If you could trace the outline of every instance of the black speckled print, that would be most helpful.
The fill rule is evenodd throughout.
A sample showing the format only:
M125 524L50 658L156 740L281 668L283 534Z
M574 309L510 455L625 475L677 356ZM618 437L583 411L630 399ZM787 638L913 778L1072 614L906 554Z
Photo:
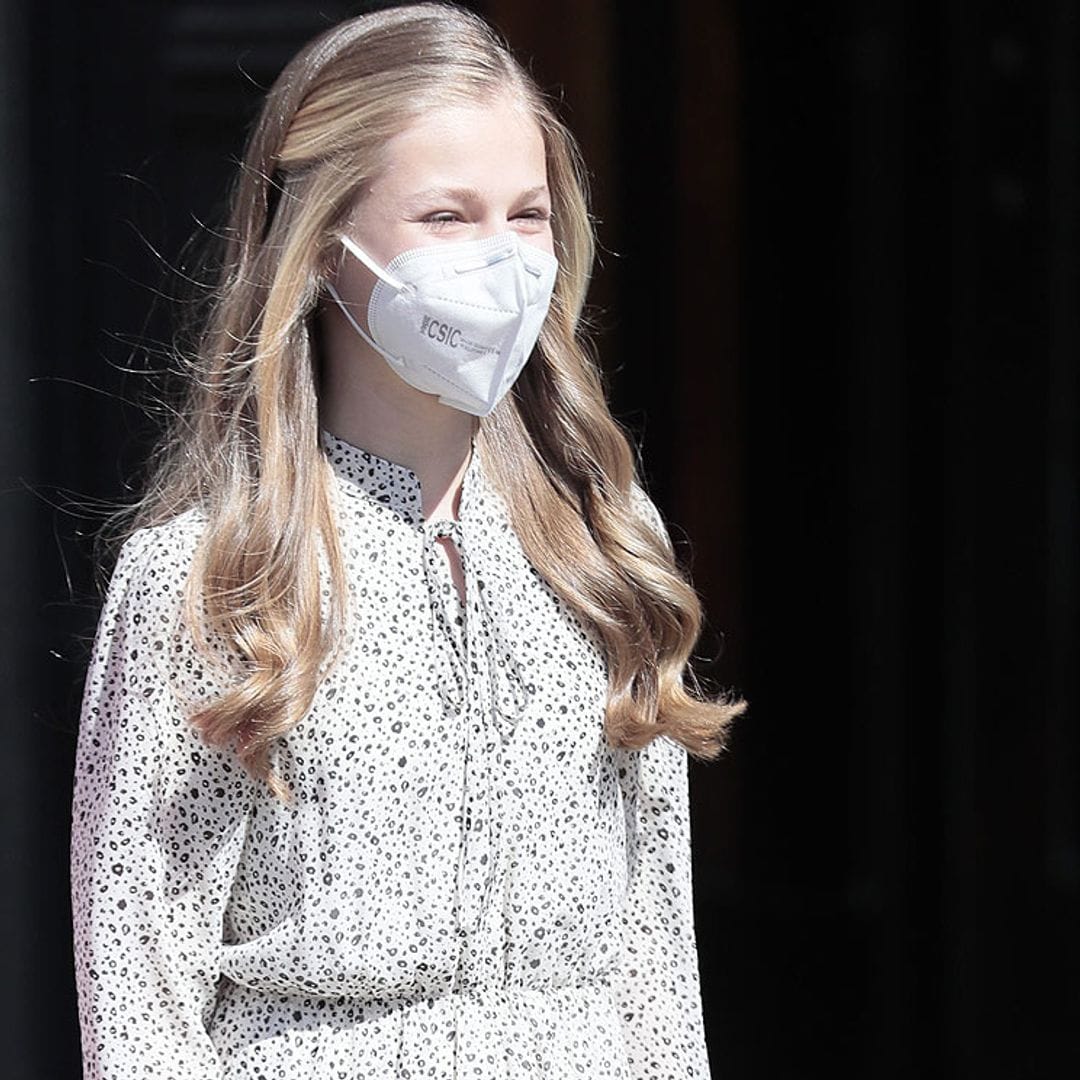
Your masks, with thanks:
M693 921L686 752L665 737L638 752L611 749L602 735L605 665L592 637L524 557L499 496L485 481L476 446L465 474L458 521L423 521L416 474L323 432L353 604L346 654L321 685L311 711L275 750L274 765L295 791L296 806L285 808L223 751L206 747L185 720L185 709L214 693L221 680L179 627L179 603L201 522L194 511L134 535L124 546L107 593L85 689L72 806L71 874L76 977L86 1080L520 1080L667 1080L708 1077ZM462 556L466 596L460 601L437 537L448 536ZM639 491L641 511L663 529L654 505Z

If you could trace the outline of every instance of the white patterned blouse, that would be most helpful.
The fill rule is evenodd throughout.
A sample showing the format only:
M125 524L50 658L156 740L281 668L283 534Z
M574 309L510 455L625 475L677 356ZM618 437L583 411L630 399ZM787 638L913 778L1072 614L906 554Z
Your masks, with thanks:
M416 473L322 432L354 608L346 654L321 684L309 713L276 748L272 763L296 796L287 808L224 751L207 747L185 720L188 709L214 692L214 675L178 623L180 597L200 527L195 511L135 533L124 545L107 592L86 682L77 748L70 851L75 968L85 1080L525 1080L668 1080L709 1077L693 919L686 751L664 736L640 751L613 750L602 734L607 669L594 639L526 559L497 492L486 482L476 443L464 478L457 520L423 520ZM466 581L463 605L436 539L445 534L458 545ZM640 510L667 537L654 504L636 488Z

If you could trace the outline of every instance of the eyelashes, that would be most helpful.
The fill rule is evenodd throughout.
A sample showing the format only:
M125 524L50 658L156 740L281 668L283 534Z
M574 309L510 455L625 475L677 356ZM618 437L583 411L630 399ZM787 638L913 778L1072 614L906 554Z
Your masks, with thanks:
M440 231L456 225L468 224L459 213L452 211L439 211L428 215L421 219L421 223L428 229L432 231ZM535 226L544 226L550 223L552 216L550 212L542 208L534 208L522 212L514 216L508 224L523 222Z

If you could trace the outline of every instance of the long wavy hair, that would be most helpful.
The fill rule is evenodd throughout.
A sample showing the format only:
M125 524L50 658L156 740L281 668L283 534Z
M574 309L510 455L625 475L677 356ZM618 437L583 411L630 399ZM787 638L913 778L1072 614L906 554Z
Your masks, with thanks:
M704 622L700 599L676 561L668 539L631 489L638 483L635 452L607 405L600 372L581 329L581 317L595 252L584 171L575 141L529 75L482 19L449 3L420 3L366 14L341 23L312 40L284 69L265 99L233 188L222 266L195 346L185 358L186 396L151 461L149 484L126 518L122 536L195 508L204 522L187 582L183 619L206 658L221 642L236 661L231 683L190 718L208 744L233 747L245 768L287 803L292 792L271 766L272 745L304 717L345 636L348 591L330 495L331 476L319 443L318 372L311 327L336 255L335 235L361 187L378 171L383 146L425 110L448 103L475 103L510 91L526 104L543 132L559 268L551 308L533 355L511 392L479 424L477 439L486 475L505 502L523 549L540 574L603 645L609 681L604 730L611 745L637 749L664 733L699 758L715 758L743 702L704 692L688 663Z

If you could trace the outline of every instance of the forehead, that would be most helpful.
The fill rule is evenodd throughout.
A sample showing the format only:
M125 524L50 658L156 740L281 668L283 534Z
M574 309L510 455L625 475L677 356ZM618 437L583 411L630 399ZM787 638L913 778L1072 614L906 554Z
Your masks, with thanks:
M493 190L517 186L530 189L546 183L546 153L542 130L527 106L510 94L470 104L453 104L426 110L386 143L376 184L385 188L448 186Z

